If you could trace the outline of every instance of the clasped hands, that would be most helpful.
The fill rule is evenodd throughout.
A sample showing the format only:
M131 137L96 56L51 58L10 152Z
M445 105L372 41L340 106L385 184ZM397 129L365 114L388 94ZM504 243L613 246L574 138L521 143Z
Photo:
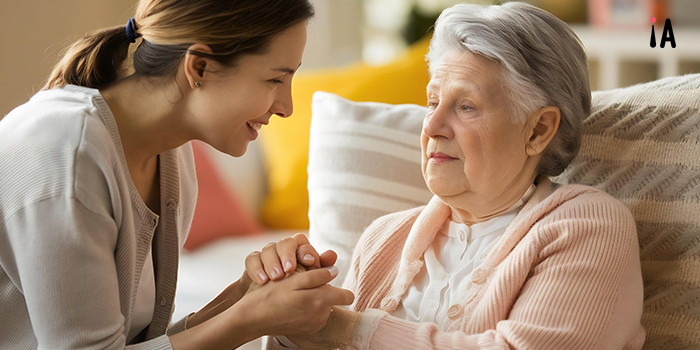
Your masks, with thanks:
M248 287L244 295L260 293L264 303L280 304L272 308L260 308L276 314L268 316L279 323L278 329L272 330L267 334L283 335L303 349L328 349L345 348L351 341L354 328L361 314L335 307L335 305L350 305L354 299L352 292L326 284L337 276L338 270L334 265L337 259L337 254L330 250L319 255L309 243L307 237L301 233L268 245L259 252L253 252L246 259L246 271L241 279L240 288Z

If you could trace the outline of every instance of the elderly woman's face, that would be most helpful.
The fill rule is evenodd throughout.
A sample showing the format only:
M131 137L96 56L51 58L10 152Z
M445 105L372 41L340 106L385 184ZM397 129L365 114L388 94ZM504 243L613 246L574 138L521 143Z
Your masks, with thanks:
M421 141L423 154L422 164L424 177L430 190L451 206L474 211L474 215L489 215L493 210L506 209L500 207L516 201L522 192L510 193L509 189L514 188L519 191L522 183L532 183L535 168L529 160L526 151L527 134L524 122L515 122L510 113L507 92L500 78L500 65L475 54L455 51L446 53L435 65L427 91L429 111L424 121Z

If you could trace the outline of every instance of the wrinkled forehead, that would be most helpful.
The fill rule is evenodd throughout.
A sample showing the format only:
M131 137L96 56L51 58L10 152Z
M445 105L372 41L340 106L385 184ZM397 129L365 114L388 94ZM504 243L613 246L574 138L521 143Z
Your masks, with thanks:
M428 91L439 89L452 88L464 89L476 91L485 95L498 93L503 86L502 71L502 65L496 61L466 50L452 50L446 52L431 63L430 81L428 85Z

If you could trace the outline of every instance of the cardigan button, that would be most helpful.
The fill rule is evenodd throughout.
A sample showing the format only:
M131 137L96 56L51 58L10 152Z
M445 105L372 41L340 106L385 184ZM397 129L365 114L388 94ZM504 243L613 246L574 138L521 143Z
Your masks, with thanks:
M459 305L452 305L448 310L447 314L448 318L453 319L453 320L461 316L463 312L463 308Z
M159 302L161 306L165 306L166 304L166 298L164 296L160 296L159 298Z
M173 200L172 199L168 201L166 207L167 205L167 209L171 210L175 210L177 207L177 203Z
M471 281L476 284L480 284L484 282L483 275L484 274L482 269L480 268L478 268L473 271Z

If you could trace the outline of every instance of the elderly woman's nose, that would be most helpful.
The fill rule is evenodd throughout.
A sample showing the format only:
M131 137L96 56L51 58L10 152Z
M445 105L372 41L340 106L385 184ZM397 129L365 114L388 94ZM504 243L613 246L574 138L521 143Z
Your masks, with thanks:
M426 135L431 138L444 137L449 139L452 138L452 131L447 122L447 114L442 110L438 107L435 111L426 115L423 126L423 130Z

